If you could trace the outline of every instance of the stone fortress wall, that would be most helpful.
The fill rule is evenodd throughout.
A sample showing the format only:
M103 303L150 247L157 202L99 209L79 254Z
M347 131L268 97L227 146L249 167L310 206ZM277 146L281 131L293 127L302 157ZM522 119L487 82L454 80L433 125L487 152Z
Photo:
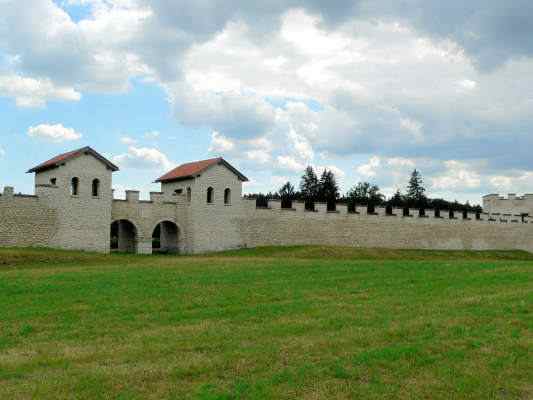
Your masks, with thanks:
M326 204L317 204L315 212L305 211L303 203L295 202L292 209L282 209L280 201L270 201L268 208L256 209L254 201L244 200L247 204L244 208L246 212L244 216L236 220L244 247L253 247L269 245L300 245L304 244L353 246L357 247L460 250L466 249L477 250L499 249L503 250L518 249L533 252L533 218L511 213L507 216L484 213L479 215L458 213L451 220L448 210L440 210L440 217L435 217L435 210L425 210L425 216L420 218L418 209L410 209L409 216L403 216L403 209L393 209L392 215L387 215L385 208L376 208L374 214L367 214L367 207L357 207L357 213L348 213L347 206L339 203L335 212L328 212Z
M483 207L484 211L497 215L498 214L508 217L508 214L524 214L533 215L533 194L526 194L522 196L518 196L515 194L510 194L506 197L495 194L491 194L483 197Z
M214 165L193 177L160 185L162 192L150 192L150 200L142 201L138 191L127 191L125 200L114 199L112 192L112 169L89 152L84 153L37 174L35 178L35 195L16 195L12 187L5 187L0 197L0 246L38 246L104 252L111 251L111 238L116 236L118 250L149 254L153 251L153 235L159 230L162 249L187 254L270 245L320 244L365 247L439 249L519 249L533 252L533 209L528 208L533 199L531 195L505 200L496 195L484 196L484 214L456 213L452 219L447 210L441 210L439 217L433 210L426 210L424 216L420 216L418 210L411 209L407 217L402 209L393 209L390 216L385 208L376 208L374 214L367 214L366 207L357 207L357 213L349 213L346 205L338 204L336 212L328 212L325 204L317 203L315 212L304 211L304 203L294 202L292 209L282 209L280 201L269 201L269 208L257 208L255 201L242 199L242 180L223 164ZM78 180L78 190L74 194L70 184L74 178ZM205 200L208 190L212 191L211 203ZM92 190L95 179L98 183L97 194Z
M4 187L3 192L0 196L0 246L34 246L47 247L52 246L52 239L57 233L59 224L57 210L50 208L47 202L38 196L30 195L14 194L14 187Z

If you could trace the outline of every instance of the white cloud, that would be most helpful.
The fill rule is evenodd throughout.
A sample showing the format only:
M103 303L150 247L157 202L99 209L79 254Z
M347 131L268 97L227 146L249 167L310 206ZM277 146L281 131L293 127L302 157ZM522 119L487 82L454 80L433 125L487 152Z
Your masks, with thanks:
M303 172L306 167L306 165L297 161L293 157L289 156L281 156L281 155L277 157L277 166L281 169L297 173Z
M265 164L271 161L271 157L269 153L262 150L250 150L245 153L245 155L248 160L253 161L260 164Z
M61 124L41 124L36 126L32 126L28 129L27 133L30 137L39 138L58 143L66 141L73 141L78 140L82 138L82 134L76 131L72 128L65 127Z
M160 137L160 133L161 132L153 130L155 131L149 131L144 133L144 138L150 140L154 140L159 138Z
M400 118L400 124L403 129L411 134L415 142L420 142L424 141L423 125L418 121L408 118Z
M120 139L121 143L125 144L126 145L133 145L137 143L137 140L131 137L127 136L122 136Z
M4 157L6 153L2 146L0 146L0 158L3 158Z
M391 157L393 158L388 158L386 162L388 166L405 168L406 167L413 168L416 166L416 162L414 160L406 158L398 157Z
M11 97L15 99L17 106L22 107L41 107L45 106L47 102L52 100L73 101L79 101L82 95L72 87L62 86L57 86L49 79L36 79L14 75L0 76L0 96Z
M446 169L444 173L431 179L432 183L432 188L438 190L459 190L480 188L481 182L481 178L479 173L473 170L472 166L466 163L455 160L444 161Z
M122 154L112 157L113 162L123 168L142 169L150 169L164 171L172 169L175 165L175 163L170 161L166 155L156 148L143 147L129 146L127 153Z
M220 134L219 132L213 131L211 137L211 143L209 148L209 152L216 153L223 153L231 151L235 148L235 143L231 140Z
M374 156L369 159L368 163L360 165L361 166L356 167L356 171L361 175L368 178L371 177L375 177L377 174L377 170L381 165L381 161L380 157L376 156Z

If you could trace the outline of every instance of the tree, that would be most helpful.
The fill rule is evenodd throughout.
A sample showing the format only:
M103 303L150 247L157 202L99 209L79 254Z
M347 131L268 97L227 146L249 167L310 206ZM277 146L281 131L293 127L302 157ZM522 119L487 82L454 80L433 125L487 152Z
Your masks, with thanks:
M336 207L336 202L339 196L339 190L334 173L325 169L322 174L319 182L318 197L320 201L324 201L327 203L327 207L328 211L335 211Z
M404 207L405 205L405 199L403 195L401 193L399 189L398 189L388 202L388 204L394 207L399 207L397 208Z
M319 184L317 176L314 170L311 166L308 166L305 171L300 183L300 188L301 194L305 202L305 206L306 210L310 210L314 211L314 204L317 199L318 195Z
M296 194L294 186L289 182L286 182L279 190L278 192L281 199L281 207L284 208L292 208L292 202L295 198Z
M409 206L419 207L422 208L427 206L427 198L425 194L426 190L423 185L423 179L419 171L415 169L412 173L407 187L407 201Z
M353 187L347 194L348 202L348 207L354 212L356 204L364 204L373 207L382 204L384 199L384 195L380 193L380 189L377 185L373 185L367 182L360 182Z

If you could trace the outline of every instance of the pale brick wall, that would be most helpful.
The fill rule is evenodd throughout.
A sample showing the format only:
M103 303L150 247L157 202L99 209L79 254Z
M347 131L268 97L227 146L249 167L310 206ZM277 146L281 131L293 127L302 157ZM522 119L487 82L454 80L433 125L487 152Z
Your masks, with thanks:
M243 214L242 183L235 174L222 165L214 165L197 178L193 187L190 220L190 225L192 232L193 252L197 253L237 248L242 245L239 229L234 223L235 218ZM231 190L231 201L229 205L224 204L224 191L227 187ZM214 197L212 205L207 203L207 190L211 186L214 191Z
M136 235L121 242L123 249L134 249L140 253L152 253L152 235L156 226L164 221L176 224L179 232L162 232L162 243L170 248L177 246L181 253L196 253L266 245L318 244L370 247L440 249L521 249L533 251L533 216L524 219L518 215L527 211L533 196L503 200L497 196L486 196L483 203L488 207L480 222L472 212L465 221L459 212L451 220L447 210L441 210L441 218L435 218L433 210L426 210L427 218L418 218L418 210L411 210L411 217L403 218L401 209L394 209L395 216L387 216L384 208L376 208L376 215L367 215L365 207L358 207L358 214L348 214L346 205L338 205L337 212L327 213L325 204L317 204L317 212L305 212L303 203L294 202L292 210L282 210L279 202L270 202L270 209L256 209L254 201L242 200L242 183L235 174L222 165L214 165L195 178L162 185L162 193L150 193L150 201L140 201L138 191L127 191L127 200L112 200L112 173L103 163L89 154L69 160L60 167L36 174L36 196L15 196L9 187L0 198L0 246L43 246L107 252L110 246L110 228L113 221L126 220L134 224ZM79 178L79 193L75 196L70 195L70 182L73 177ZM97 197L92 196L92 182L95 178L100 180L100 191ZM207 187L213 187L214 198L211 204L207 203ZM224 191L231 189L231 204L224 203ZM187 195L187 188L191 189L190 202ZM175 192L182 188L181 195Z
M448 213L443 211L444 218L420 218L416 216L405 218L401 216L385 216L382 210L377 210L379 215L373 216L362 214L335 213L294 211L290 212L277 209L254 209L245 206L248 212L234 221L239 227L243 247L253 247L271 245L293 245L314 244L351 246L360 247L430 249L471 249L475 250L498 249L518 249L533 251L533 225L529 223L506 223L483 221L465 220L460 215L453 220L448 219Z
M50 246L52 237L56 234L58 227L58 223L57 212L53 209L49 208L42 200L35 196L19 195L13 195L12 191L6 188L4 194L0 196L0 246L35 246L43 247Z
M111 214L112 184L112 173L106 165L91 155L82 155L67 161L59 167L35 174L36 194L51 208L57 210L58 229L51 242L52 247L81 250L104 252L109 250L110 235L109 234ZM75 176L79 179L79 194L73 197L70 192L71 180ZM97 178L100 182L99 196L92 197L92 183ZM53 177L56 181L56 187L49 186Z
M490 214L514 214L512 215L528 214L533 216L533 194L526 194L523 196L517 196L514 194L510 194L506 197L495 194L483 196L483 209Z

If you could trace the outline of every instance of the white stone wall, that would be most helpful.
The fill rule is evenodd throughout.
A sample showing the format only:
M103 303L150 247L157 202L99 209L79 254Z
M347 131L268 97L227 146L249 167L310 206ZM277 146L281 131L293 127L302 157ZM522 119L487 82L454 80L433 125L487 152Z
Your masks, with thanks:
M518 215L523 214L528 214L533 217L533 194L527 194L523 196L517 196L514 194L510 194L506 197L495 194L483 196L483 209L490 214L495 214L499 215L506 214Z
M57 232L51 240L51 246L59 248L104 252L109 251L112 190L112 173L106 165L91 155L85 154L67 161L59 167L35 174L36 195L51 208L57 210L58 227ZM75 176L79 179L78 195L74 196L70 193L71 180ZM97 178L100 182L99 193L97 197L92 196L92 181ZM56 186L50 186L52 177L56 179Z
M441 210L441 218L435 218L433 210L426 210L426 218L419 218L417 210L411 210L411 217L402 217L402 210L394 209L395 216L387 216L384 208L376 208L376 215L367 215L365 207L358 207L358 214L348 214L346 205L338 205L337 212L327 212L325 204L317 204L317 212L305 212L303 203L295 202L290 210L281 209L280 203L272 201L269 209L256 209L254 201L242 199L242 183L235 174L222 165L213 165L196 178L162 185L162 192L150 193L150 201L140 201L138 191L128 191L126 200L112 200L112 173L103 163L90 155L84 155L68 161L63 165L36 175L36 196L13 195L13 189L7 188L0 199L0 246L44 246L105 252L109 251L111 222L119 220L129 220L136 228L135 242L122 247L135 248L138 253L152 253L152 235L156 226L166 220L178 227L177 235L162 233L162 244L171 248L176 245L180 253L199 253L243 247L271 245L320 244L371 247L439 249L520 249L533 251L533 207L529 217L523 219L520 214L527 212L533 196L518 198L502 199L498 196L484 197L485 212L479 221L472 212L464 220L461 212L450 220L448 210ZM70 182L73 177L79 178L79 193L74 197L70 192ZM92 180L100 179L100 191L97 197L92 197ZM231 202L225 205L224 192L228 187L231 191ZM207 203L207 190L213 188L213 203ZM191 199L187 200L187 188L191 188ZM56 179L55 185L50 184L52 177ZM177 189L183 189L181 194L175 194Z
M56 210L49 208L48 205L36 196L20 195L14 195L12 188L5 188L4 193L0 195L0 247L16 246L46 247L51 246L51 239L57 233L58 227L58 220Z
M222 165L214 165L205 171L196 181L193 187L189 227L191 228L193 252L198 253L237 248L241 246L242 242L238 227L235 223L235 219L243 214L242 183L235 174ZM231 204L224 204L224 192L227 187L231 190ZM207 190L211 186L214 191L213 203L207 204Z
M383 209L376 209L377 215L349 214L343 210L336 213L318 212L307 212L296 203L296 210L284 210L275 205L268 209L255 209L251 207L244 207L249 211L235 222L239 227L243 247L252 247L274 245L336 245L361 247L382 248L436 249L461 250L465 249L478 250L499 249L504 250L519 249L533 252L533 218L527 218L524 224L521 220L508 218L503 220L491 221L483 214L483 220L476 220L474 215L469 215L469 220L464 220L461 214L456 215L456 219L450 220L446 210L441 211L442 218L435 218L430 211L427 218L420 218L416 210L411 212L412 217L402 217L401 211L395 216L386 216Z

